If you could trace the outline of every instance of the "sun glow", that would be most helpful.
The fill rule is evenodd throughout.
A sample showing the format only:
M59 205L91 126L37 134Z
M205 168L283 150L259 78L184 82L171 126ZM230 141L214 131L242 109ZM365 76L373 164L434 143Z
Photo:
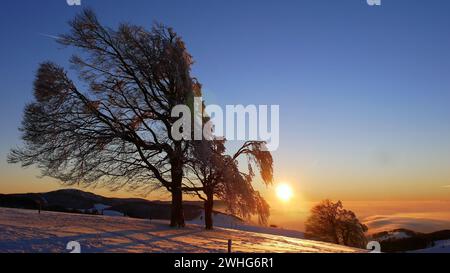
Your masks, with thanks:
M276 194L278 198L284 202L286 202L290 200L292 198L293 194L292 188L289 185L285 184L281 184L277 186L276 190Z

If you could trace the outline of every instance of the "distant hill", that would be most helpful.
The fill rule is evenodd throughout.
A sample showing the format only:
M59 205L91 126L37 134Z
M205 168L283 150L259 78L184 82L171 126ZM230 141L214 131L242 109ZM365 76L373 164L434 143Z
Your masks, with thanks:
M0 207L27 209L39 209L40 206L42 210L51 211L77 213L114 215L124 215L135 218L148 219L170 219L170 202L158 201L150 201L145 199L135 198L110 198L79 190L73 189L65 189L44 193L6 194L0 194ZM202 212L201 202L186 202L184 205L184 212L187 221L198 218Z
M421 233L406 229L396 229L394 230L381 232L372 235L372 240L380 241L381 247L382 252L407 252L433 248L437 246L441 246L443 241L450 240L450 230L444 230L428 233Z

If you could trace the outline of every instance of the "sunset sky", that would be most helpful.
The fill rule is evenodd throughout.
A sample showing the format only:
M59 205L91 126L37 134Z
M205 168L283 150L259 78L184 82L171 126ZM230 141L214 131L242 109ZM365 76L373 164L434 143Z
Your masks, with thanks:
M105 24L114 26L123 21L150 27L154 20L172 26L184 39L195 60L193 73L204 86L206 102L222 105L231 104L280 104L280 147L274 154L276 183L287 183L295 190L291 202L300 205L326 198L363 202L368 200L393 203L403 201L450 201L450 1L383 0L380 7L369 7L364 0L333 1L212 1L120 1L82 0L82 7L69 7L65 0L51 1L5 1L0 10L0 60L1 89L0 96L0 193L47 191L59 188L57 182L48 178L38 178L39 171L6 164L8 150L21 143L19 128L24 105L32 100L32 82L39 63L49 59L67 67L71 51L60 47L51 37L68 31L67 22L84 7L92 7ZM259 187L274 207L281 212L287 205L276 199L273 188ZM102 194L128 196L133 193L110 193L105 190L91 190ZM152 198L163 198L168 195L155 194Z

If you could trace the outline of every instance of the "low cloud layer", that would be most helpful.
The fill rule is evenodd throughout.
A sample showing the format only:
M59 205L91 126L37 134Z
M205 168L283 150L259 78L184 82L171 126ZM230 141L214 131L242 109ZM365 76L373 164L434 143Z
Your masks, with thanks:
M416 214L410 213L401 214L385 215L376 215L368 217L364 219L364 223L369 227L369 232L374 233L389 230L400 228L404 228L419 232L430 232L447 229L450 229L450 213L446 213L417 213Z

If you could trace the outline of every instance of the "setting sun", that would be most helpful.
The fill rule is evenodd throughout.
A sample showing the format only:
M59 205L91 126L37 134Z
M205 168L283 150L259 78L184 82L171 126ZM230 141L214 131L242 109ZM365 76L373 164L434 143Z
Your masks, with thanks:
M283 201L286 202L290 200L293 194L292 188L289 185L285 184L280 184L282 185L278 185L276 189L276 193L278 198Z

